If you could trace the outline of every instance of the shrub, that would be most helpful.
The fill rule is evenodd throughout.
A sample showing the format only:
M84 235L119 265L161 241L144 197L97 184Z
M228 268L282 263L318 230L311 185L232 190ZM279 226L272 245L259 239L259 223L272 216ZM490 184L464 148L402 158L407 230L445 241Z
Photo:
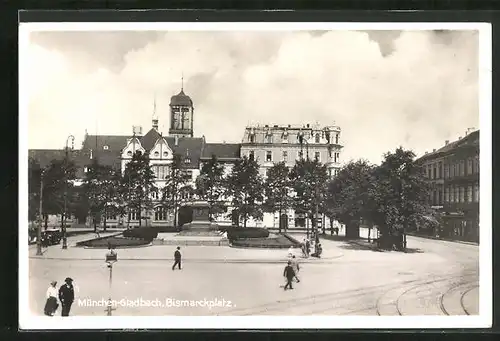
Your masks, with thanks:
M236 240L232 241L232 246L240 247L257 248L276 248L285 249L295 245L294 243L287 238L283 236L279 236L275 238L262 238L244 239Z
M109 237L99 238L82 242L77 243L77 246L87 247L94 248L103 248L107 249L110 245L114 248L132 247L143 246L149 244L152 240L141 239L137 239L118 237L113 236Z
M248 228L236 227L230 227L228 228L222 228L221 231L226 232L229 240L249 239L258 238L267 238L269 235L269 230L262 228L256 228L252 227Z
M137 238L146 240L150 240L150 241L156 238L157 238L158 233L158 229L157 228L147 227L137 227L139 228L134 228L123 231L123 235L124 237Z

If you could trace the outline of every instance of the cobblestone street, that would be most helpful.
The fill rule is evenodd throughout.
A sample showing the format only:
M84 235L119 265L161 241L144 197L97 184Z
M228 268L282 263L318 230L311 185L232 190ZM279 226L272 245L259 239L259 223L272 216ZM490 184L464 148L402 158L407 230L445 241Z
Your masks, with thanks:
M455 315L478 314L479 295L478 284L478 269L479 247L471 245L408 237L408 246L413 251L409 253L380 252L364 249L356 249L355 245L339 241L322 240L325 258L301 260L300 283L294 283L294 290L284 291L283 271L287 250L261 250L203 246L183 248L183 270L171 271L174 246L155 246L118 250L119 261L114 265L111 298L117 302L113 315L121 316L132 315L240 315ZM105 316L105 308L99 303L109 299L109 270L104 262L105 250L76 248L70 243L70 248L63 250L56 246L48 248L43 256L36 258L34 249L30 247L30 308L35 315L41 315L45 301L44 294L50 280L55 279L61 284L66 276L75 279L77 297L71 312L74 316ZM213 307L175 305L172 300L187 301L218 301ZM152 301L161 302L152 307ZM250 291L253 295L241 295Z

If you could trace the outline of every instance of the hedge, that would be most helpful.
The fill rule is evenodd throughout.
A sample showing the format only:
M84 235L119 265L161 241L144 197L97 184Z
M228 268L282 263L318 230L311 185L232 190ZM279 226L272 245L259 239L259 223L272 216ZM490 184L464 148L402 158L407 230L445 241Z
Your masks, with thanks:
M295 246L295 244L287 238L283 236L279 236L275 238L262 238L244 239L236 240L232 241L232 246L240 247L257 248L277 248L284 249Z
M105 248L107 249L110 244L113 248L134 247L148 245L152 240L141 239L137 239L120 237L115 237L113 236L111 237L100 238L82 242L80 242L78 246L88 247L93 248Z
M267 238L269 235L269 231L264 228L259 228L251 227L247 228L239 227L224 227L219 229L223 232L227 232L227 236L229 240L251 239L256 238Z
M151 241L156 238L157 238L158 233L158 229L153 227L136 227L138 228L133 228L123 231L123 236L126 237L137 238Z

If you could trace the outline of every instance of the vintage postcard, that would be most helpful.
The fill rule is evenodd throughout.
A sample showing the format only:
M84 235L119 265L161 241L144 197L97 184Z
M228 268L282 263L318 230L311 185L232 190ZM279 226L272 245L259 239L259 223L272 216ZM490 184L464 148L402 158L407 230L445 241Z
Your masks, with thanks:
M467 328L492 326L491 227L491 26L480 23L20 23L19 316L21 329L248 328Z

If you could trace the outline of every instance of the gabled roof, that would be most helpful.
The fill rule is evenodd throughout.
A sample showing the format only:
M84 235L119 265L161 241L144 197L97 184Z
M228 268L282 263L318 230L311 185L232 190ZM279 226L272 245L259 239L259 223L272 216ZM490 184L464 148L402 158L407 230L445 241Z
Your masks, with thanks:
M154 146L156 142L161 136L156 129L152 128L147 134L143 136L140 140L142 146L146 151L150 151Z
M205 143L203 147L202 155L202 159L210 159L214 154L220 161L229 160L235 160L240 158L240 154L241 144L214 143Z
M48 167L53 160L62 161L66 156L65 150L55 149L57 150L49 149L32 149L28 151L29 158L33 159L43 168ZM68 160L74 162L77 169L77 173L76 174L77 178L82 178L84 175L83 168L89 164L89 155L86 155L84 151L78 150L68 151Z

